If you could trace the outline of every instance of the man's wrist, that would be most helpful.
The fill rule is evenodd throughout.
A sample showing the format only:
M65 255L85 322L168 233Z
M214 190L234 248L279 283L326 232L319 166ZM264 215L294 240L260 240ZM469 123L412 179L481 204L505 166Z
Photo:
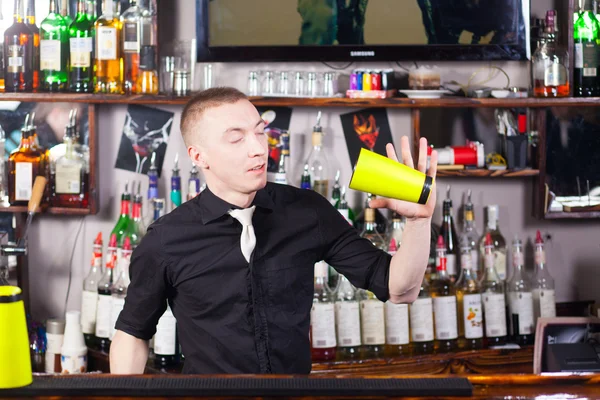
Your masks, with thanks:
M407 218L405 228L411 226L418 228L430 227L431 225L432 218L430 217L428 218Z

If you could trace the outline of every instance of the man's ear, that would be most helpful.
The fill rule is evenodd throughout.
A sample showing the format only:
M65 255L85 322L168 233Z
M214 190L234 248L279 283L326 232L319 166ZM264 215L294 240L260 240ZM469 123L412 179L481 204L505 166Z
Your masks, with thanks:
M201 169L205 169L205 170L209 169L209 165L205 156L205 151L199 146L195 145L191 145L187 147L188 154L193 163L194 164Z

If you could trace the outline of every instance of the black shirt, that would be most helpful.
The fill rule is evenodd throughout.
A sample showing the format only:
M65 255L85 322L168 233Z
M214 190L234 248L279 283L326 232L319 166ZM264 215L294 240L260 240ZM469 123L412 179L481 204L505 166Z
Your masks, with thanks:
M309 323L314 287L314 264L323 260L347 277L355 286L370 290L383 302L389 297L388 283L390 256L360 237L332 205L318 193L289 186L269 183L264 189L258 191L253 202L256 208L252 219L257 242L249 263L245 260L240 247L241 224L226 212L234 207L207 190L153 223L132 256L130 268L131 281L123 310L116 323L116 329L147 341L155 334L157 322L167 307L167 299L177 320L179 339L185 359L184 373L260 373L305 374L311 371Z

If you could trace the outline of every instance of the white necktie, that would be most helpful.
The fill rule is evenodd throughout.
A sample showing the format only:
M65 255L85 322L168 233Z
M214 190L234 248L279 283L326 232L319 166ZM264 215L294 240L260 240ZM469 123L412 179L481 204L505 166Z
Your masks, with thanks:
M252 223L252 218L255 206L245 209L240 209L230 210L229 214L240 222L242 226L242 231L240 241L241 249L242 253L248 263L250 261L250 257L255 247L256 243L256 239L254 229Z

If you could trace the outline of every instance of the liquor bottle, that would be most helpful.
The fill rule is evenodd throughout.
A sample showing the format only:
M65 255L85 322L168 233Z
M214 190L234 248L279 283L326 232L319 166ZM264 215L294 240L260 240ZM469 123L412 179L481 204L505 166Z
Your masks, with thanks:
M110 340L113 339L115 332L115 324L124 306L127 290L130 283L129 267L132 250L132 244L129 237L126 237L121 250L121 254L118 260L118 277L111 288L111 308L110 331Z
M121 197L121 207L120 216L116 224L111 233L116 235L117 241L118 244L122 244L123 237L125 233L126 233L130 223L130 208L131 196L128 190L128 182L126 182L124 191Z
M424 276L421 286L419 294L416 300L409 306L410 324L410 330L412 346L412 350L415 355L431 354L434 350L434 335L433 312L433 303L430 291L430 286Z
M340 275L340 281L336 295L335 310L337 341L337 357L341 360L356 360L360 359L361 334L359 302L356 289L345 276Z
M160 198L156 198L152 200L153 208L153 221L157 220L165 214L165 199Z
M104 0L102 16L94 23L95 31L95 93L122 94L123 90L121 47L121 42L122 26L119 18L114 11L114 0Z
M340 179L340 171L338 168L335 175L334 182L331 194L330 202L333 206L337 208L338 205L341 197L341 186L339 181Z
M569 97L570 87L568 74L569 62L569 56L567 51L556 42L557 32L557 22L556 10L548 10L546 14L545 31L538 47L532 56L533 72L533 91L535 97Z
M320 125L321 115L321 111L319 111L317 117L317 122L313 128L312 139L312 149L307 159L306 164L308 164L310 169L311 185L312 189L326 198L329 198L329 182L330 178L329 163L325 153L322 147L323 131Z
M360 236L371 241L375 247L379 248L385 251L387 250L386 242L376 229L375 214L376 209L368 208L363 211L365 211L364 228Z
M39 90L40 54L40 31L36 24L35 17L35 0L27 0L25 24L29 28L33 35L33 64L32 68L33 80L32 90L35 92Z
M0 32L0 92L4 92L5 86L5 75L4 52L4 32ZM7 24L5 20L4 15L0 6L0 22L1 26L6 26Z
M483 259L485 252L485 243L488 232L490 234L494 248L494 263L496 272L501 280L506 280L507 261L506 256L507 252L505 239L501 233L498 225L499 215L499 209L498 205L489 205L487 208L487 223L486 228L480 240L479 245L481 257Z
M141 194L141 182L138 182L137 192L134 197L132 208L131 218L125 235L130 240L131 248L134 249L138 246L141 240L145 233L144 224L142 214L143 201L143 197Z
M384 303L377 299L373 293L367 290L359 290L361 325L361 332L363 347L363 351L364 357L368 359L375 358L380 358L384 356L385 352L385 310Z
M458 344L460 348L471 350L475 350L483 348L483 310L481 296L481 289L475 271L472 256L472 249L468 238L464 237L465 240L461 243L461 274L455 286L458 306L459 336Z
M117 235L112 233L108 244L105 265L105 269L102 277L98 284L98 298L96 320L96 328L95 333L97 346L101 351L108 352L110 345L110 335L111 329L110 324L111 320L112 300L112 294L111 290L114 282L114 272L117 262Z
M334 299L333 295L327 286L328 270L328 265L322 261L315 264L314 277L314 294L310 317L311 356L313 361L330 361L335 359L337 345L335 327L335 316Z
M387 356L410 356L410 344L409 315L408 304L395 304L388 301L385 304L385 343L386 341L385 352Z
M574 95L577 97L597 97L600 93L599 87L598 64L598 43L600 30L600 26L593 11L593 0L585 0L576 20L573 29L574 51Z
M157 367L162 368L177 365L180 360L179 343L178 339L176 319L171 308L167 303L167 307L164 313L159 320L156 327L156 333L154 337L154 351L155 357L154 362Z
M70 1L61 1L61 9L60 13L63 18L64 22L67 27L67 33L69 29L69 28L73 21L73 18L71 17L70 10L70 4L69 6Z
M181 205L182 201L181 188L181 179L179 171L178 162L178 154L176 154L174 165L172 170L170 199L171 201L171 210L172 210Z
M539 229L536 234L534 259L535 261L535 269L532 280L535 323L539 317L550 318L556 317L555 287L554 280L547 269L544 243Z
M355 228L360 232L364 229L365 219L365 213L367 209L370 209L370 201L376 198L376 196L370 193L367 193L367 197L364 206L363 210L359 213L355 220ZM383 214L379 209L375 209L375 216L376 228L378 232L382 235L386 235L387 227L388 223L386 218Z
M309 165L305 164L301 180L300 188L303 189L308 189L310 190L312 188L311 183L311 178L309 170Z
M393 240L397 248L400 247L402 241L402 237L405 225L404 218L400 215L393 211L392 216L392 221L391 225L388 230L389 231L388 240L391 244L392 240Z
M450 186L447 186L447 196L443 203L443 219L439 235L443 237L446 248L446 264L447 272L452 282L455 282L460 273L457 263L458 250L457 235L452 214L453 210L452 205L452 201L450 197Z
M468 243L471 249L472 261L471 265L473 266L472 272L475 276L477 280L482 276L483 270L479 261L478 241L480 237L476 228L473 204L471 200L471 191L469 188L467 196L467 201L464 206L463 215L464 219L463 230L462 234L459 240L459 243Z
M122 23L123 29L122 39L123 43L123 59L124 77L123 75L124 90L126 94L132 94L136 93L136 83L138 80L140 66L141 32L142 9L138 4L138 0L130 0L130 6L120 17Z
M22 135L21 141L19 147L12 152L9 157L8 168L9 203L12 205L27 205L31 195L34 180L37 175L41 175L45 176L45 164L44 159L45 153L37 148L31 135L29 124L29 115L26 115L24 126L21 131Z
M34 37L33 33L25 23L23 16L23 0L15 0L13 23L4 33L4 54L5 76L5 92L29 92L33 90L33 71Z
M157 166L156 165L156 152L153 152L151 159L151 164L147 173L148 179L149 179L149 183L147 199L150 204L153 199L158 198L158 179L159 179Z
M76 17L69 28L70 55L69 76L69 90L73 92L93 93L94 89L93 54L94 23L86 12L86 7L85 0L78 0Z
M504 283L498 276L495 265L495 251L493 240L489 231L484 238L484 253L483 257L484 265L484 274L480 283L483 302L485 331L488 346L504 345L507 340L507 332L506 309Z
M159 86L158 71L156 63L156 45L142 45L140 51L140 55L139 72L136 84L135 92L141 94L159 94Z
M279 159L279 161L278 170L275 176L274 181L276 183L286 185L288 184L286 168L286 163L288 154L285 154L283 148Z
M191 200L197 196L200 192L200 184L199 173L197 168L195 164L192 166L188 180L188 188L187 201Z
M59 92L66 91L68 82L68 71L67 71L69 55L69 37L68 26L63 18L58 12L57 0L51 0L49 7L49 14L42 22L40 26L40 90L48 92Z
M86 343L88 347L92 347L94 343L98 297L98 286L99 282L102 277L102 266L103 248L102 233L99 232L93 244L93 252L90 272L84 280L83 285L81 312L81 324Z
M524 257L521 239L515 238L512 244L513 274L507 282L508 303L510 334L513 341L520 345L532 345L534 336L534 312L532 288L524 270Z
M354 215L346 200L346 187L344 186L341 190L341 197L339 202L337 206L338 212L340 212L348 222L351 226L354 226Z
M76 122L73 111L71 111L70 120L65 129L64 141L65 147L65 154L58 158L55 162L51 163L50 169L51 191L51 202L52 206L74 208L87 208L89 203L89 193L87 189L88 174L86 161L84 159L84 155L76 151L75 143L76 141Z
M437 256L436 261L437 278L433 281L431 293L432 294L435 326L435 338L437 342L437 347L439 352L447 352L455 350L457 346L458 331L457 308L457 302L455 288L451 278L447 270L446 245L441 234L438 238L436 249Z

